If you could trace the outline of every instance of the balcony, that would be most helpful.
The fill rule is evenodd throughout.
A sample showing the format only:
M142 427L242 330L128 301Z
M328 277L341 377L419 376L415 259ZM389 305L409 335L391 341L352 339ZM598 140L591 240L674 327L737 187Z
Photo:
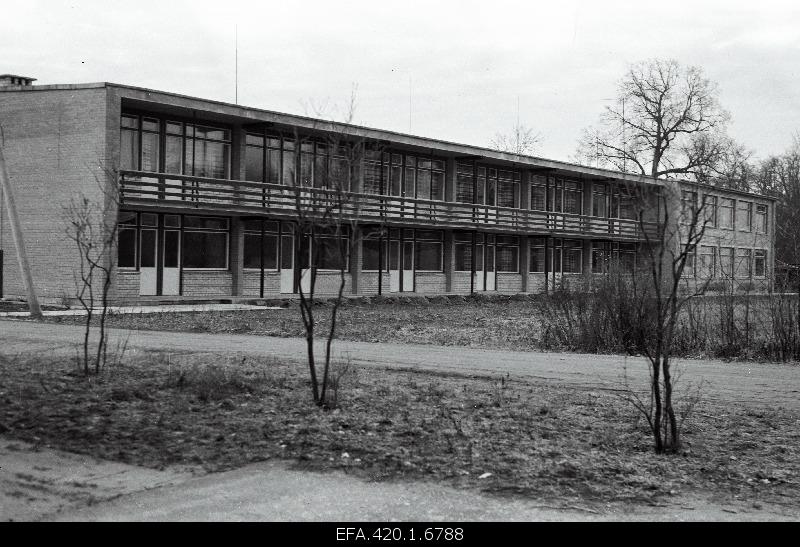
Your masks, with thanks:
M492 206L360 193L340 193L333 190L314 188L300 188L246 181L215 179L134 171L120 171L120 202L125 207L164 207L217 213L266 214L274 218L291 219L301 215L310 218L346 221L357 220L362 223L428 228L443 228L538 235L573 236L591 236L621 240L645 240L644 229L651 238L655 236L657 224L648 222L641 225L635 220L606 218L566 213L538 211Z

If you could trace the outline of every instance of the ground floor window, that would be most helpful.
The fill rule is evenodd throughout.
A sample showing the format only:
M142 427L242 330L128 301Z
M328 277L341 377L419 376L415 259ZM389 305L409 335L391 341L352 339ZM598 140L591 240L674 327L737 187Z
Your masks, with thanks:
M700 278L714 278L716 271L716 247L710 246L701 246L700 251L700 257L697 274Z
M767 269L767 254L766 250L760 249L756 249L753 254L754 254L754 271L753 273L755 277L765 277Z
M243 268L248 269L277 270L279 251L279 222L260 219L243 219L242 226L244 234L243 249Z
M217 217L186 216L184 220L184 260L183 264L185 269L228 269L229 219Z
M138 215L134 212L126 212L124 211L119 213L118 220L118 257L117 264L120 269L136 269L138 264L137 257L137 237Z
M417 271L443 271L443 232L436 230L416 230L415 237L415 263Z
M454 270L458 272L473 272L473 258L474 258L474 271L483 271L484 241L484 234L474 234L474 257L473 257L473 233L462 233L454 233L454 251L455 265Z
M553 248L553 271L564 273L582 273L582 264L583 244L583 240L572 240L555 238Z
M515 273L519 273L519 238L516 236L506 236L498 235L496 238L496 259L497 271L504 272Z
M546 241L545 237L534 237L529 240L530 249L529 256L529 271L532 273L545 273Z
M752 274L752 254L750 249L740 249L737 250L737 259L735 277L742 279L749 279Z
M719 250L719 267L721 276L729 279L734 277L735 265L735 249L731 247L721 247Z

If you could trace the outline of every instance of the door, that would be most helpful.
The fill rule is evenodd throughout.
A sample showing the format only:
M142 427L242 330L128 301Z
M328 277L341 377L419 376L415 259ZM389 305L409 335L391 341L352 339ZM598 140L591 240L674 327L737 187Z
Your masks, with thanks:
M485 289L487 291L495 291L496 289L495 251L496 249L494 240L495 236L487 236L487 244L485 250Z
M405 240L401 243L403 244L402 263L402 292L414 292L414 244L413 240Z
M284 294L290 294L295 292L294 277L294 239L293 235L284 234L281 239L280 278L280 292Z
M163 242L162 295L180 295L180 230L170 230L163 231Z
M389 268L390 288L390 292L400 292L400 250L400 242L397 240L390 240L389 245Z
M142 228L140 234L140 287L139 294L142 296L158 295L158 279L157 258L158 232L157 228Z

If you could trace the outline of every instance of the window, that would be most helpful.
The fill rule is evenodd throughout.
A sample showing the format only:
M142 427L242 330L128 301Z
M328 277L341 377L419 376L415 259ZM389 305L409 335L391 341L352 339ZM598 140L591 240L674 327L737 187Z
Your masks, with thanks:
M497 271L519 273L519 238L516 236L504 236L498 235L496 238L496 265Z
M473 203L474 195L474 191L473 168L472 164L458 162L456 165L457 177L456 184L455 201L461 203Z
M696 277L696 247L693 246L691 249L687 249L686 254L686 259L684 264L684 268L682 274L683 277Z
M616 261L621 272L629 273L635 271L636 259L636 244L630 243L619 243L618 248Z
M437 158L387 153L381 153L375 150L367 150L364 165L364 193L403 196L427 200L444 200L445 188L445 161ZM466 190L466 184L461 185L462 199L466 198L463 194Z
M685 221L691 221L697 209L698 194L696 191L682 190L681 195L681 211Z
M244 259L243 268L248 269L261 269L263 259L263 270L277 270L278 258L279 228L277 222L260 219L247 219L242 221L242 225L244 233L244 242L243 251Z
M752 229L752 224L753 206L752 202L744 201L740 200L738 203L737 224L739 231L750 232Z
M415 262L417 271L442 271L443 257L443 232L434 230L417 230L415 242Z
M124 114L121 119L121 148L120 165L122 169L155 172L159 172L159 161L160 123L158 119L129 114Z
M731 247L721 247L719 250L719 262L720 276L726 278L733 278L735 270L735 250Z
M545 211L547 202L546 197L547 186L546 185L546 178L538 175L534 177L534 181L531 185L530 190L530 210Z
M700 251L700 260L697 275L702 278L714 278L716 271L716 247L710 246L701 246Z
M553 271L564 273L582 273L582 263L583 241L579 240L555 239L553 253Z
M767 206L765 205L757 204L755 214L755 229L756 233L767 233L768 229L768 223Z
M117 266L121 269L136 269L137 265L137 213L124 211L119 213L118 222L119 226L118 231L118 259Z
M563 188L563 212L577 214L582 214L583 210L583 186L580 182L572 181L564 181Z
M735 200L728 198L720 198L718 212L718 227L724 229L734 229L734 208Z
M200 177L217 178L229 178L230 172L230 130L193 124L185 124L185 164L184 173Z
M469 233L454 233L454 239L455 271L462 272L471 272L473 267L472 261L473 249L473 234ZM475 234L475 253L477 257L477 262L475 265L475 271L482 271L483 243L484 239L482 234Z
M765 277L767 269L766 256L767 258L766 250L760 249L755 249L754 252L754 270L753 275L756 277Z
M382 231L378 226L371 228L364 228L362 242L362 271L379 271L381 264L381 252L383 257L382 264L384 270L388 270L387 251L387 238L385 232L381 238Z
M591 243L592 247L591 253L592 267L592 273L604 273L608 271L610 260L610 242L594 241Z
M529 240L530 245L529 270L532 273L541 273L545 272L545 263L546 251L545 249L546 239L542 237L534 237Z
M598 217L608 217L608 208L607 195L608 188L606 184L600 183L596 183L592 185L592 215Z
M196 217L186 216L184 220L184 268L191 269L228 269L228 250L229 220L225 218L213 217Z
M737 260L735 277L742 279L749 279L752 275L752 253L750 249L743 249L741 248L737 250Z
M342 233L318 234L316 237L316 267L321 270L347 270L349 265L349 234L343 231Z
M514 208L518 207L518 193L520 178L520 172L515 172L502 170L498 170L497 189L497 206L504 207Z
M704 197L704 217L707 227L713 228L717 227L717 215L718 211L717 208L718 200L717 196L714 196L706 194Z

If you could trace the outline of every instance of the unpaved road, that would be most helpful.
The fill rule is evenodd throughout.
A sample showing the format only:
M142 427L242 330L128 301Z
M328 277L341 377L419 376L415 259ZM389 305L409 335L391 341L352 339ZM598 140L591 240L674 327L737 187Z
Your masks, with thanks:
M671 498L664 505L637 507L609 505L599 510L575 506L561 508L538 505L535 501L492 497L427 482L368 482L339 472L321 473L289 469L285 462L265 462L222 473L197 476L185 471L148 469L34 446L23 442L0 437L0 521L425 521L451 522L458 521L680 521L727 520L789 521L797 518L785 507L763 505L757 509L745 503L721 505L690 497Z
M647 366L644 358L627 358L611 355L525 352L422 345L336 341L334 345L334 358L350 359L353 363L386 367L417 369L475 375L507 375L557 381L595 389L621 389L624 367L633 385L645 386L648 378ZM793 364L750 363L681 359L679 363L681 385L702 383L706 399L734 403L800 409L800 366ZM225 334L184 333L111 329L111 347L125 339L129 350L184 352L236 353L275 357L281 359L304 359L306 342L302 339ZM74 356L74 348L82 333L81 326L0 320L0 353L53 352Z

